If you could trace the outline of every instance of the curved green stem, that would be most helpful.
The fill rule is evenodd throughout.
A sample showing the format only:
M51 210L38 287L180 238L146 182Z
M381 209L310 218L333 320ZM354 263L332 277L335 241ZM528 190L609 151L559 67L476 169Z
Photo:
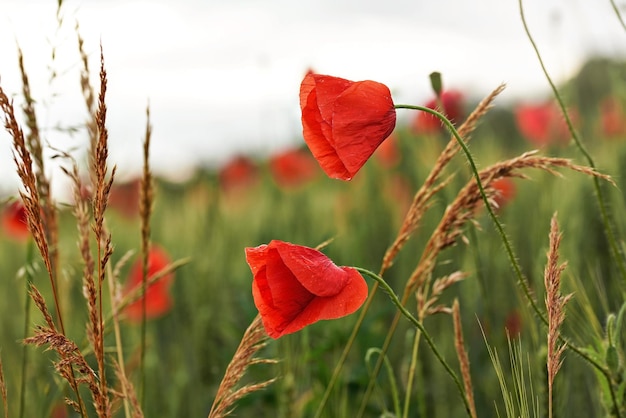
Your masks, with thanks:
M342 368L350 351L362 324L366 314L370 307L379 285L377 281L370 291L368 298L360 311L360 313L356 323L345 346L329 382L326 386L326 388L322 398L318 405L314 418L320 418L323 411L329 399L331 393L339 377ZM377 373L377 368L374 372Z
M415 335L413 339L413 344L412 349L410 366L408 374L407 383L403 413L402 418L408 418L408 414L410 405L411 396L413 388L413 384L415 377L417 364L419 344L420 338L420 331L418 330Z
M518 0L521 18L526 34L534 50L540 64L542 70L551 88L566 122L569 131L577 147L587 161L590 167L596 168L593 159L582 143L567 111L564 103L544 64L543 60L526 22L522 5L522 0ZM606 203L600 185L600 180L594 176L593 178L595 193L597 198L603 224L605 231L611 250L619 268L623 282L626 283L626 266L620 250L610 221Z
M452 134L455 138L465 154L476 182L487 211L494 224L504 246L508 257L515 273L519 286L521 287L525 297L535 313L547 327L548 323L546 316L540 309L533 297L517 260L514 255L511 244L507 237L503 227L492 209L487 197L479 174L472 156L467 146L452 123L441 113L426 107L414 105L405 105L401 104L394 107L398 109L407 109L424 111L433 115L440 119ZM613 399L614 405L617 405L616 396L611 380L609 371L580 348L576 346L566 338L559 334L559 340L565 344L570 349L579 355L604 375L608 382ZM618 418L620 418L618 411Z
M358 271L366 275L376 281L388 295L394 304L398 309L423 335L425 340L431 349L437 359L454 381L463 400L468 416L471 416L469 404L465 395L464 387L458 377L439 352L434 342L422 323L415 318L403 305L393 290L383 278L376 274L364 268L354 267Z
M542 320L547 325L547 319L536 303L533 297L519 265L514 255L510 242L506 236L503 226L497 218L490 204L481 181L479 173L467 144L465 143L454 126L444 115L437 111L427 107L412 105L395 105L396 108L403 109L420 110L432 114L441 120L452 134L465 154L478 187L482 199L486 209L495 226L497 231L500 236L515 273L526 298L532 306L533 310Z
M614 11L618 18L623 29L626 30L626 25L622 17L618 7L615 2L614 0L610 0L612 6Z
M552 80L545 66L538 48L531 34L526 21L524 13L522 0L518 0L521 19L526 34L533 48L539 62L542 70L549 84L558 103L572 137L577 147L592 168L595 169L594 161L582 143L575 129L556 86ZM626 284L626 267L624 259L618 245L610 219L608 211L598 178L594 176L593 179L595 192L597 199L605 232L614 258L618 265L621 275L622 281ZM604 367L596 362L588 356L582 354L582 350L574 347L565 339L561 337L559 338L566 343L569 348L573 349L577 354L581 355L604 375L608 382L613 404L618 418L620 418L620 414L616 396L609 371ZM623 27L626 28L619 12L613 0L610 0L613 6Z

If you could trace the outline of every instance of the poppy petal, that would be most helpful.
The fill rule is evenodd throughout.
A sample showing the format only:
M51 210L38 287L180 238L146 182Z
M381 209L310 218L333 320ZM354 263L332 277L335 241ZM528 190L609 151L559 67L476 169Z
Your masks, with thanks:
M307 144L313 155L330 178L341 178L350 175L337 155L332 140L332 130L329 122L323 119L318 102L318 98L315 79L314 75L307 75L303 81L301 87L300 98L302 114L303 135ZM325 95L327 101L330 94Z
M342 142L336 142L335 146L337 154L352 177L365 163L378 147L391 133L395 127L396 115L389 90L386 85L368 80L355 83L335 100L333 126L333 136L342 138ZM363 103L368 103L368 106L363 106Z
M246 259L253 273L252 291L254 302L261 316L266 331L270 337L275 338L298 331L304 327L320 320L337 318L353 313L362 305L368 294L367 284L356 269L348 267L338 267L327 257L315 249L275 240L266 245L262 245L256 248L246 248ZM321 293L326 296L319 296L313 292Z
M370 80L355 82L336 77L314 74L307 74L302 82L300 92L300 103L302 114L303 136L313 155L329 177L345 180L350 180L369 158L384 139L388 137L395 126L396 114L389 90L385 85Z
M298 280L303 287L316 296L325 297L336 295L345 287L348 278L344 271L333 263L330 259L320 252L314 249L279 241L273 241L269 244L277 249L282 261Z

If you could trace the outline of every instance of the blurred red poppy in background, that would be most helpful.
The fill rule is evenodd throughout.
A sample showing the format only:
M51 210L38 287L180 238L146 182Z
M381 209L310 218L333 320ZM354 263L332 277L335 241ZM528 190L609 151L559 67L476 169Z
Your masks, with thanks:
M437 110L442 113L454 124L460 123L464 115L463 105L464 97L460 91L453 90L443 91L441 95L441 100L443 109L438 109L438 103L435 97L423 105L430 109ZM440 119L433 115L423 111L419 111L414 118L412 124L412 131L418 134L430 134L438 132L445 129Z
M383 141L376 151L374 155L375 157L382 166L386 168L392 168L399 164L401 158L399 148L398 150L397 137L393 132L388 138Z
M293 333L319 320L336 319L353 313L361 306L367 297L368 289L366 282L356 269L349 267L338 267L325 255L315 249L276 240L272 240L269 244L245 249L247 262L254 276L252 288L254 301L262 319L267 334L274 339L287 334Z
M622 136L626 136L626 115L621 104L617 98L610 97L603 100L600 107L601 113L600 118L602 133L605 137L613 138Z
M302 112L303 136L314 157L329 177L350 181L378 147L393 131L396 121L396 114L390 91L387 86L377 82L368 80L355 82L335 77L310 73L305 76L300 89L300 105Z
M308 152L298 149L293 149L271 156L269 164L272 175L276 183L280 186L286 188L294 188L302 185L311 180L317 175L318 171L317 165L315 161Z
M250 158L243 156L236 156L222 167L219 173L219 180L222 190L227 193L246 189L256 183L258 179L258 174L259 170L257 166Z
M498 208L502 208L506 204L515 196L516 192L516 188L515 184L511 178L507 177L503 177L498 179L491 182L490 185L495 191L493 198Z
M523 136L534 145L539 147L544 145L557 144L566 145L570 139L570 132L559 108L552 102L536 105L519 105L515 110L515 116L518 128Z
M169 288L174 277L173 273L168 273L164 277L160 278L155 282L149 285L144 296L127 305L123 312L129 320L137 322L142 320L142 301L145 297L146 305L146 317L150 319L162 316L170 310L173 304L169 292ZM147 280L148 282L158 273L165 269L171 262L168 256L164 250L156 246L152 246L148 255L148 271ZM142 287L142 260L140 257L132 267L125 287L124 294L126 295Z
M505 328L508 334L511 339L515 339L519 337L522 331L523 325L522 318L520 314L517 310L512 310L507 316L505 320Z
M30 231L28 227L28 223L26 209L22 201L19 199L8 204L4 209L2 213L2 227L7 236L18 241L25 241L30 235Z
M110 191L108 205L126 218L135 218L139 213L139 204L141 183L141 179L135 179L122 183L114 183Z

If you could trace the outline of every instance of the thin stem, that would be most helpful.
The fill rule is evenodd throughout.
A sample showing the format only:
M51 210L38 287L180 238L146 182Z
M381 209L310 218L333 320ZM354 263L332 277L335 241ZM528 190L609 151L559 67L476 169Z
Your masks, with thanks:
M475 163L467 144L463 140L454 126L443 114L427 107L412 105L395 105L396 108L403 109L407 109L424 111L438 117L446 126L455 138L465 154L478 187L482 199L486 209L495 226L497 231L500 236L519 283L526 297L536 314L547 324L547 320L539 308L532 296L530 290L519 265L515 257L510 243L502 225L496 216L493 210L486 194Z
M521 18L525 32L534 50L543 72L549 84L558 103L572 137L577 147L587 161L588 165L594 169L596 168L592 158L582 143L568 113L556 86L552 80L545 66L537 46L529 30L525 17L522 4L522 0L518 0ZM621 274L622 280L626 285L626 266L620 250L610 221L606 203L602 193L599 179L594 176L593 179L595 192L597 199L605 232L614 257L618 265ZM616 10L619 16L619 11Z
M408 418L408 414L410 403L413 384L415 377L418 355L419 343L421 334L421 330L416 330L416 333L414 337L412 351L410 367L407 379L407 386L406 390L404 408L402 418Z
M396 312L390 326L385 339L381 348L381 353L386 354L400 319L401 315L401 311L396 311ZM370 379L370 380L366 389L358 412L355 418L360 418L364 415L367 403L375 385L375 380ZM379 357L371 375L377 377L382 367L382 362ZM408 299L408 295L406 292L400 302L403 306Z
M116 347L117 360L119 364L120 373L125 381L126 380L125 371L125 364L118 316L117 312L113 312L113 318L112 318ZM115 285L114 281L115 279L110 262L107 266L107 274L109 282L109 295L111 303L111 306L115 306L115 297L114 293ZM128 392L126 382L123 382L122 387L124 410L126 418L130 418L131 416Z
M432 109L426 107L414 105L401 105L394 105L398 109L407 109L424 111L434 115L441 120L456 139L465 154L476 182L487 211L494 224L504 246L508 257L517 278L518 285L522 288L524 295L534 312L545 325L548 326L548 321L545 315L539 308L533 297L517 260L514 255L511 244L507 237L503 227L493 211L482 185L479 174L472 156L467 146L452 123L442 114ZM559 340L568 346L567 347L579 355L603 374L609 383L609 387L614 405L617 406L617 402L609 371L602 365L592 358L580 348L576 346L559 333ZM618 410L617 417L621 418Z
M360 312L358 319L347 342L336 366L329 382L326 387L325 391L316 411L314 418L320 418L323 411L328 401L333 388L337 381L344 363L350 351L362 324L366 314L367 313L379 286L377 281L373 286L369 293L369 296ZM375 371L377 373L376 368Z
M618 18L623 29L626 30L626 25L622 17L618 7L615 2L614 0L610 0L612 6L614 11Z
M463 386L458 377L439 352L434 342L422 323L415 318L403 305L393 290L382 277L364 268L355 267L356 270L368 276L377 282L388 295L394 304L398 309L423 335L425 340L431 349L437 359L456 384L458 390L465 405L468 416L471 416L469 405L466 398Z
M33 278L31 269L34 256L34 248L33 241L29 238L26 251L26 260L25 273L26 283L25 316L23 334L24 332L24 338L27 338L30 324L30 306L31 298L29 292L30 287L33 281ZM23 418L25 413L25 405L26 379L28 360L28 345L23 343L22 350L21 378L20 391L19 418Z
M552 80L545 66L538 48L531 34L526 21L524 13L522 0L518 0L521 19L526 34L534 50L543 72L548 82L559 105L573 139L577 147L586 159L590 166L595 170L595 165L591 156L587 151L579 138L577 132L574 128L563 101L556 86ZM613 230L598 178L594 176L593 181L595 191L605 232L614 257L617 262L623 282L626 283L626 267ZM565 343L570 348L590 363L604 375L607 380L611 395L613 404L617 417L620 418L619 408L610 373L607 369L585 354L579 349L570 344L566 339L559 335L559 339ZM623 27L626 28L619 12L613 0L610 0L613 6ZM546 318L542 317L543 322L547 324Z

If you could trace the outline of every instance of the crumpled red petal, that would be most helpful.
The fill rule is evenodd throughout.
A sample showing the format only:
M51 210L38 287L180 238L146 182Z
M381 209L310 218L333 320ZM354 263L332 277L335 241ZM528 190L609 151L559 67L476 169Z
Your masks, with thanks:
M396 114L389 90L385 85L370 80L355 82L335 77L310 73L306 75L301 85L300 94L300 104L302 112L303 136L313 155L329 177L345 180L350 180L366 162L376 149L392 133L396 120Z
M337 98L334 108L334 115L333 134L334 138L341 138L341 141L335 141L335 147L337 155L351 176L354 176L370 157L378 147L391 133L395 127L396 115L388 88L384 85L373 81L356 82ZM367 107L362 105L368 103Z
M361 306L368 294L368 288L364 279L355 269L348 267L338 267L327 257L317 250L280 241L274 240L270 244L252 248L246 248L246 258L254 277L252 287L254 301L261 316L267 333L272 338L295 332L319 320L334 319L353 313Z

